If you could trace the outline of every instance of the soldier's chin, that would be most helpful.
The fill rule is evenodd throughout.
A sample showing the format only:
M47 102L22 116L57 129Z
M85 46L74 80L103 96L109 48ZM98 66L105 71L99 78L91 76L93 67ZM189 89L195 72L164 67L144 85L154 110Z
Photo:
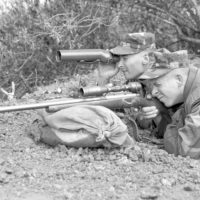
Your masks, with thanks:
M167 107L172 107L173 106L171 102L167 101L160 101Z
M137 76L130 73L131 72L126 71L125 73L124 71L124 75L127 80L129 80L137 78Z

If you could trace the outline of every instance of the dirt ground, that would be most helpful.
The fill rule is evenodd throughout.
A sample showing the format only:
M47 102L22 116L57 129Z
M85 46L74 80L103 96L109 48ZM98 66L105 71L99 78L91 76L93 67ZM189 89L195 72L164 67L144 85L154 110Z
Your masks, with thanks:
M37 137L38 133L36 120L38 117L36 111L30 111L3 113L0 114L0 200L66 200L70 199L83 200L96 200L109 199L134 200L146 199L169 200L184 200L200 199L200 162L189 158L177 157L168 154L157 145L146 141L136 143L133 149L83 149L68 148L62 145L53 148L38 141ZM22 101L29 103L46 99L46 93L51 94L54 98L60 91L55 85L51 90L41 89L36 93L25 97Z

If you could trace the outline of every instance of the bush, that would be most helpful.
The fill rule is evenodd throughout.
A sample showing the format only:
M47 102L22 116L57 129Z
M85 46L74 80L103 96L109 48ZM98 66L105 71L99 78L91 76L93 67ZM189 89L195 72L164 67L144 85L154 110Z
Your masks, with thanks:
M1 55L1 62L0 66L1 72L0 79L1 87L9 87L11 81L14 81L18 88L25 88L24 92L31 91L33 87L42 84L48 84L54 80L57 76L62 75L68 76L74 73L77 67L74 67L75 63L70 63L66 64L62 63L56 63L55 58L56 51L59 49L88 48L106 48L109 46L108 27L116 24L116 22L110 14L109 1L105 1L101 3L97 3L97 1L83 1L85 0L67 1L63 0L59 1L50 1L43 6L41 6L30 0L15 0L12 5L12 7L1 15L1 31L0 29L1 39L0 47ZM17 95L21 96L22 94Z
M145 1L141 0L103 0L100 2L96 0L58 0L60 1L51 0L45 1L45 5L41 5L38 0L13 0L11 7L1 13L0 30L0 60L1 58L0 67L1 72L0 77L0 86L8 90L10 89L11 81L14 81L16 85L16 96L21 97L24 93L33 91L37 86L53 82L56 78L65 76L68 77L77 73L86 73L92 68L87 65L81 65L76 63L68 62L57 63L55 59L56 51L60 49L91 48L97 48L106 49L111 48L118 44L125 32L150 31L156 34L158 43L158 47L168 47L174 50L181 48L188 48L191 52L195 52L195 45L183 39L193 38L198 39L199 35L199 28L197 23L199 19L197 14L192 13L195 5L190 3L195 0L186 1L174 0L167 1L161 0L160 1L152 0ZM176 14L181 11L187 22L192 21L192 29L186 31L185 23L179 15ZM165 22L172 22L179 26L186 37L180 37L177 27ZM170 46L171 43L180 44ZM175 4L168 9L173 2ZM188 16L186 11L191 12Z

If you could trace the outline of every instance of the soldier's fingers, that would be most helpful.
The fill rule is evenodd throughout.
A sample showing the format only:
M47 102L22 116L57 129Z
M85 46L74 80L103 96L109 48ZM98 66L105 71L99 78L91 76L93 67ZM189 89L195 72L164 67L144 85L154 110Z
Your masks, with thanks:
M145 115L141 114L143 115L139 115L139 119L141 120L148 119L152 119L157 117L158 115L156 112L155 114Z
M149 112L145 111L147 112L142 111L142 115L145 117L146 117L154 115L158 115L159 112L156 108L155 110L147 111Z
M157 110L158 109L154 106L149 106L151 107L143 107L142 110L144 113L147 112L149 112Z
M156 112L155 114L145 115L143 115L143 119L152 119L158 116L158 114Z

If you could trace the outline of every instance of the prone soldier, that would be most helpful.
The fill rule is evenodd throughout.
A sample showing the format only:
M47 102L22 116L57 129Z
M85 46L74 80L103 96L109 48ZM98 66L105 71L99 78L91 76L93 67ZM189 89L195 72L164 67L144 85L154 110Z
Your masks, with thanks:
M174 66L168 65L170 66L157 68L154 67L149 69L139 78L149 80L153 86L152 89L152 95L157 98L162 102L168 107L171 107L175 105L179 105L179 107L172 117L172 121L166 128L164 135L164 146L166 151L175 155L190 156L191 158L200 159L200 153L200 116L199 112L200 108L200 70L193 66L188 66L178 65ZM143 109L143 118L146 119L152 118L159 115L159 113L155 107L147 107Z

